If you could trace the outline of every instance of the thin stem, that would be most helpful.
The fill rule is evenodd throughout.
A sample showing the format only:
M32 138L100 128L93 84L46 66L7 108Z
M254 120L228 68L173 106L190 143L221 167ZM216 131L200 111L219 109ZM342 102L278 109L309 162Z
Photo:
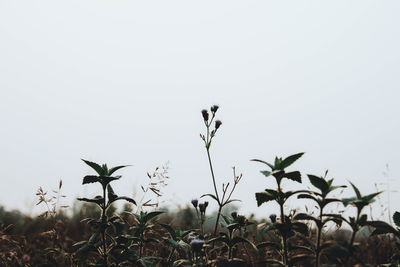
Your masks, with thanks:
M315 266L318 267L319 267L319 263L320 249L321 238L323 225L322 224L322 220L323 208L320 208L320 214L319 218L321 221L321 225L318 225L317 228L318 233L317 234L317 242L316 253L316 257Z
M107 187L103 186L103 199L102 216L102 225L103 223L102 232L103 248L103 252L104 266L107 266L107 247L105 233L106 229L105 229L104 225L106 222L106 188Z
M223 206L221 205L220 204L216 220L214 231L214 236L216 236L218 226L221 213L222 209Z
M289 259L288 258L288 251L287 238L285 233L283 233L282 236L282 241L284 253L283 261L285 266L288 266ZM281 222L282 224L286 223L285 219L284 210L284 200L282 199L283 200L279 200L280 209L281 217ZM279 195L282 195L282 191L280 185L280 183L278 183L278 189Z
M176 249L174 246L168 258L167 262L169 265L170 261L171 263L172 257Z
M210 154L209 149L210 148L206 148L207 152L208 159L211 173L213 182L213 184L216 196L218 203L218 205L220 201L217 188L216 185L215 177L213 169L213 167Z

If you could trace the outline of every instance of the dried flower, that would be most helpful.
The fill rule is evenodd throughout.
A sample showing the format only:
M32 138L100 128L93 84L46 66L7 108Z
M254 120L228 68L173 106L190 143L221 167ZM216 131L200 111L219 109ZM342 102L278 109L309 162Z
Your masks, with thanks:
M272 214L268 217L270 217L272 223L275 223L277 218L277 215L276 214Z
M205 109L204 109L200 112L202 112L202 114L204 121L206 121L207 122L209 118L209 114L207 110Z
M238 215L236 211L235 211L231 213L232 218L235 219L236 219Z
M198 239L194 239L190 242L191 248L192 246L193 251L198 252L200 252L205 242L204 240Z
M215 123L215 129L217 130L222 124L223 123L219 120L216 120Z
M197 210L198 203L198 199L192 199L191 202L195 209L196 208Z
M219 107L218 105L213 105L211 108L211 112L214 113L216 113Z
M204 203L199 204L199 208L201 213L204 214L208 205L208 202L204 202Z

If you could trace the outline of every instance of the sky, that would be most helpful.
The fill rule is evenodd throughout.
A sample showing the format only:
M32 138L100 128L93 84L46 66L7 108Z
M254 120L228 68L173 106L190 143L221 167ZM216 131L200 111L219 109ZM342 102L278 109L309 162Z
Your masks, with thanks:
M287 183L288 188L303 188L308 186L307 173L322 175L327 168L338 184L348 184L349 179L367 194L388 187L394 190L399 187L400 165L399 87L400 83L400 22L398 1L94 1L0 1L0 138L1 186L0 203L8 209L17 209L33 214L43 211L43 207L36 206L35 192L40 186L49 191L57 188L59 179L63 179L64 204L70 204L78 197L90 197L99 193L100 186L82 184L82 177L92 173L80 158L110 165L129 164L133 166L120 171L122 179L114 183L114 190L121 195L138 196L140 185L147 182L146 173L169 161L169 178L163 198L171 209L183 206L213 189L205 148L199 136L205 130L200 111L217 103L220 107L217 116L223 123L215 139L211 150L218 186L232 180L232 165L244 176L233 197L243 200L239 205L241 213L269 214L274 205L257 206L254 193L275 185L260 173L265 167L249 160L255 158L272 161L276 155L284 157L299 152L307 152L290 170L301 170L305 182L303 186ZM392 192L389 199L392 210L400 210L400 194ZM388 196L383 194L379 203L386 204ZM292 206L301 205L293 199ZM352 195L348 189L343 195Z

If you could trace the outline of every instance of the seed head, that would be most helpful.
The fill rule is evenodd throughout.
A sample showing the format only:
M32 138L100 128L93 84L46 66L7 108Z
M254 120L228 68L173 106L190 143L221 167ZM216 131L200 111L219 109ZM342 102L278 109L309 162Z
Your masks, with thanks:
M223 123L219 120L216 120L215 123L215 129L217 130L222 124Z
M211 112L214 113L216 113L219 107L218 105L213 105L211 108Z
M203 202L205 203L202 203L198 205L199 207L200 212L203 214L204 214L208 205L208 202Z
M192 199L192 201L191 202L195 209L196 208L197 210L198 203L198 199Z
M191 240L190 244L193 250L193 251L198 252L200 252L205 242L204 240L198 239L195 239Z
M208 121L209 117L209 114L207 110L205 109L204 109L201 111L204 121Z

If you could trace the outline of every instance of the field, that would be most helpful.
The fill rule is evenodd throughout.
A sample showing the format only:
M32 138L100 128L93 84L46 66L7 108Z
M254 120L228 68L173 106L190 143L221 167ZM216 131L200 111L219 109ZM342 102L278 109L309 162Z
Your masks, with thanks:
M277 157L273 160L252 159L261 168L261 176L275 181L276 186L254 194L258 206L267 206L274 201L280 208L279 213L259 220L252 216L238 214L234 209L235 189L242 184L242 175L233 168L232 181L221 186L215 178L211 156L211 149L222 125L216 118L219 107L215 105L208 110L201 111L205 132L199 135L203 142L209 165L213 192L204 193L200 199L194 199L180 210L167 210L158 208L157 197L161 194L160 187L167 176L167 169L157 170L149 176L149 185L140 189L155 197L141 200L119 195L112 188L113 181L123 178L117 174L125 165L113 167L85 160L82 162L93 170L93 174L83 177L82 184L101 187L101 195L78 198L74 207L59 206L62 195L62 180L58 188L50 193L40 187L37 193L38 203L45 211L38 217L27 216L17 211L0 210L0 266L7 266L399 266L400 212L394 212L392 216L393 223L374 220L369 217L368 210L370 206L382 192L361 193L357 186L350 182L346 185L336 184L327 171L323 175L302 174L293 167L304 153L299 153L284 157ZM301 211L293 209L286 204L288 199L307 199L316 206L316 211ZM289 191L281 186L284 179L299 185L297 190ZM339 205L353 214L349 216L340 212L334 213L328 208L333 205ZM340 198L340 190L350 190L354 195L350 198ZM217 203L218 209L214 214L207 209L210 201ZM306 189L302 183L307 178L314 189ZM124 202L122 211L116 208L116 201Z

